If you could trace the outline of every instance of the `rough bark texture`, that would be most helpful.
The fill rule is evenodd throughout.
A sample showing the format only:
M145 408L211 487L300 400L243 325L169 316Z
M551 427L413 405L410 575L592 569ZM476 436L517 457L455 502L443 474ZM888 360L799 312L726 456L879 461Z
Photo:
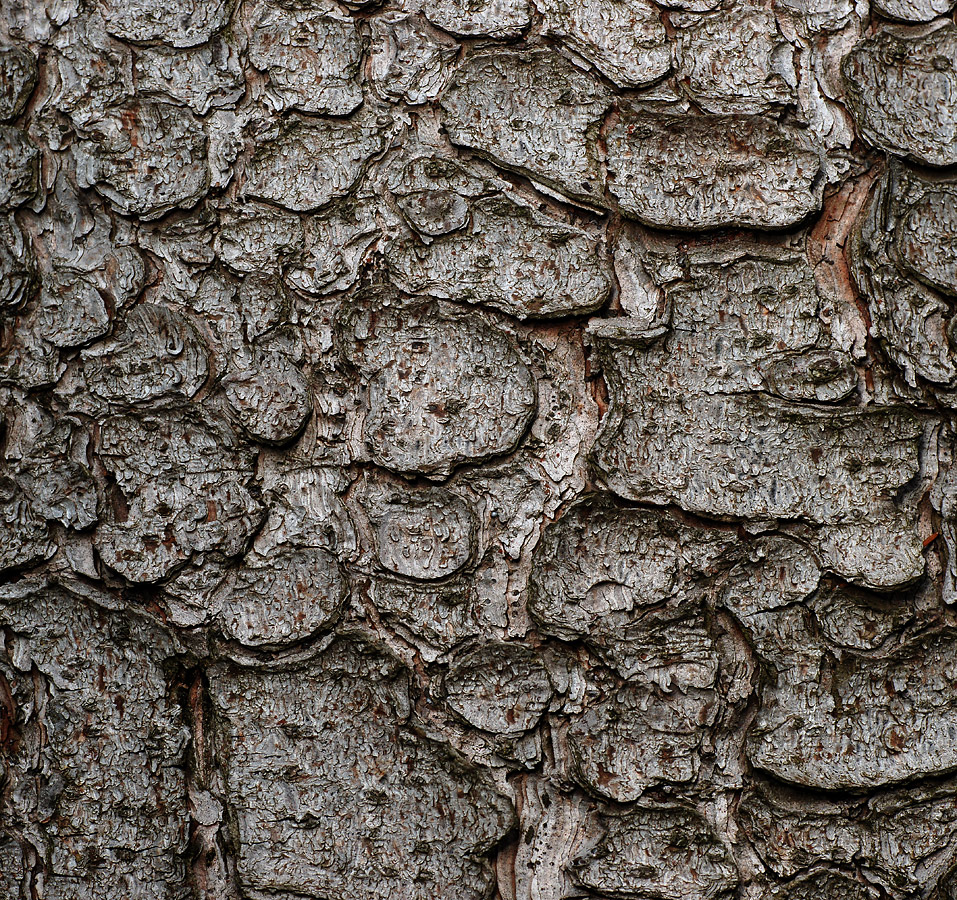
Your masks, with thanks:
M0 4L0 900L957 900L957 457L957 35L953 0L173 0L3 0Z

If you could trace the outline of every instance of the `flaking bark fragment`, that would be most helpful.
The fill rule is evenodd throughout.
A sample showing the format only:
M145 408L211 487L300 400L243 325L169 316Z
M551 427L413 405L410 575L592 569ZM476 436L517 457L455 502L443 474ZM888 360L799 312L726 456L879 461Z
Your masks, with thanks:
M842 62L842 70L848 94L848 103L863 137L875 146L918 163L934 166L949 166L957 163L957 113L949 99L957 88L957 28L951 22L943 21L920 33L887 27L862 43Z
M251 897L333 893L344 898L427 898L451 892L468 899L487 896L492 874L482 859L505 835L512 822L512 807L483 779L408 728L409 700L407 679L394 659L359 640L344 638L333 643L312 666L297 672L278 673L215 669L210 689L218 719L230 811L238 844L238 873L241 886ZM277 828L283 838L272 839Z
M556 51L544 49L523 53L508 51L475 54L465 59L440 101L450 139L455 144L474 149L504 167L527 174L572 197L600 203L602 176L598 161L597 140L602 119L610 104L610 94L593 79Z
M409 473L418 472L434 478L446 478L455 466L511 452L522 438L535 410L536 401L533 377L506 333L478 318L437 303L422 302L401 306L357 306L347 311L338 325L344 353L368 385L369 411L363 427L364 440L372 459L389 470Z
M565 0L538 0L538 5L544 17L546 33L559 37L571 48L593 64L603 74L621 88L635 88L654 83L666 75L672 68L671 50L666 30L656 6L649 2L624 2L620 0L588 0L584 2L569 2Z
M758 116L734 116L650 114L624 108L608 134L609 190L618 201L623 213L653 227L692 230L731 226L760 228L783 228L797 224L820 209L823 188L821 150L807 131Z

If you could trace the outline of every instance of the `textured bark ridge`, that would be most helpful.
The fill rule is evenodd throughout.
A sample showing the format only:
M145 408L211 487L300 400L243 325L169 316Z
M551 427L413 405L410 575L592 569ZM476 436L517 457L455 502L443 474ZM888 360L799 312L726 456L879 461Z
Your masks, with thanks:
M0 2L0 900L957 900L957 26L951 0L7 0Z

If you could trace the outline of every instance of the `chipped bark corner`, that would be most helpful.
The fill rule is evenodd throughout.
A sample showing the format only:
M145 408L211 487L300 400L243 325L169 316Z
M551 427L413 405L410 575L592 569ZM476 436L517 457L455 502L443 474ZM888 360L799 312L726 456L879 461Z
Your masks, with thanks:
M0 900L957 900L957 28L952 0L6 0L0 21Z

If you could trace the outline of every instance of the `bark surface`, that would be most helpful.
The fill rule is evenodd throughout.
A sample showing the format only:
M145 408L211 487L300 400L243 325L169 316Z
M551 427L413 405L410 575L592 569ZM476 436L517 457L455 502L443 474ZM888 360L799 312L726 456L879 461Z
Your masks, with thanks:
M0 900L957 900L957 25L948 0L0 0Z

